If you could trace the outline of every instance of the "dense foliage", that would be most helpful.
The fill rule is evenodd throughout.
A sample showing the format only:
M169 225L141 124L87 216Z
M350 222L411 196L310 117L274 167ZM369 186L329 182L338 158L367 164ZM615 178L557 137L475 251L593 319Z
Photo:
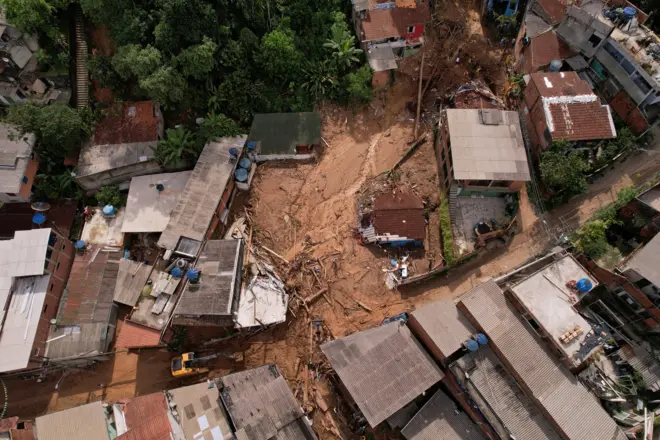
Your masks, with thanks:
M566 141L554 141L550 149L541 153L539 166L541 174L541 179L546 186L552 193L552 197L551 204L556 205L566 202L569 198L586 192L588 188L587 178L585 172L589 169L589 165L583 156L573 151L570 143Z
M453 245L453 236L449 208L449 202L446 197L442 197L440 205L438 209L439 215L443 249L443 255L446 265L453 265L456 261Z
M118 186L114 185L108 185L102 187L95 195L97 201L100 206L110 205L117 208L122 207L125 203L125 198L119 190Z

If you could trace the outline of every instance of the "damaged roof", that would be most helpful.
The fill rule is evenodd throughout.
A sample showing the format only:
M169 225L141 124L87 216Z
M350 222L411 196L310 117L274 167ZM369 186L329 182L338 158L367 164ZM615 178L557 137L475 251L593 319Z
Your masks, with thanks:
M360 21L361 35L358 36L360 41L382 40L380 39L403 37L409 33L407 28L417 25L423 25L432 18L426 1L417 2L416 8L405 8L399 7L384 9L371 9L368 11L367 18Z
M117 278L114 293L113 300L118 303L127 305L132 307L136 305L144 287L150 276L153 267L143 263L130 260L125 258L120 259Z
M455 402L440 389L433 396L401 431L401 434L408 440L486 440L478 428L470 419L465 412L458 410Z
M453 171L455 179L530 181L530 174L526 152L523 140L519 117L517 112L491 109L447 109L446 113L453 160Z
M461 297L459 306L473 324L488 336L490 345L494 348L498 355L531 394L532 399L537 403L560 430L559 433L567 440L591 440L595 438L613 440L624 440L626 436L600 404L596 397L591 393L554 357L547 350L532 332L531 327L522 322L519 312L508 302L499 286L492 279L479 285ZM572 402L568 412L566 402Z
M404 323L398 320L387 324L331 341L321 345L321 349L367 420L370 426L375 427L428 389L445 376L429 356Z
M301 112L299 113L272 113L255 115L247 140L249 142L260 142L257 148L259 156L280 155L296 155L296 145L315 145L320 142L321 134L321 123L320 114L316 112Z
M559 39L555 31L551 30L530 38L529 46L525 49L524 54L525 72L535 72L548 65L554 60L563 60L571 57L577 55L566 43Z
M14 131L7 124L0 124L0 193L19 193L21 182L31 157L32 151L36 141L36 137L32 134L24 134L18 139L12 139L10 138Z
M271 364L221 377L221 396L237 432L242 430L249 440L316 440L317 437L308 422L299 404L277 366Z
M541 97L547 127L553 139L565 139L571 141L598 139L610 139L616 137L616 130L609 105L602 105L598 96L594 94L588 83L580 78L576 72L539 72L530 75L530 83L535 87Z
M92 145L109 145L126 144L148 142L157 142L159 138L158 122L160 118L156 115L157 109L152 101L144 101L140 102L126 102L114 104L104 110L105 117L94 129Z
M389 234L415 240L424 240L426 233L426 224L424 214L424 206L422 200L417 196L411 193L403 192L389 192L380 195L374 201L374 207L372 217L372 223L377 235Z

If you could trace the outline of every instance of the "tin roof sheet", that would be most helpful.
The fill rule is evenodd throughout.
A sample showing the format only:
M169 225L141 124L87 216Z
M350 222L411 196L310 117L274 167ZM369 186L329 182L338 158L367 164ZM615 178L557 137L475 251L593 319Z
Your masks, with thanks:
M428 304L412 312L411 315L414 320L419 323L422 329L445 357L449 356L462 348L462 344L475 333L475 329L464 315L457 309L456 304L450 301L437 301Z
M98 401L66 410L60 411L36 418L36 429L39 440L69 440L80 439L109 440L109 434L103 407L102 402Z

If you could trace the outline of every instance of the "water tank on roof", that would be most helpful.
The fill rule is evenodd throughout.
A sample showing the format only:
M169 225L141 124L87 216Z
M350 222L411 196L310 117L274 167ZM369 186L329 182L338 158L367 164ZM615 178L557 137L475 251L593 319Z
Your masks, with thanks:
M464 344L464 345L468 351L473 352L477 351L479 347L479 345L476 341L472 339L468 339Z
M235 174L235 179L240 182L244 182L247 181L248 177L248 171L244 168L237 168L235 171L234 176Z
M238 157L239 151L237 148L231 147L233 148L229 148L229 153L231 157L236 158Z
M32 222L40 226L46 222L46 217L43 213L39 212L38 212L33 215Z
M254 150L256 147L256 142L252 141L248 141L250 142L247 142L247 149L250 151Z
M487 345L488 341L488 339L484 334L480 333L479 332L476 336L476 340L480 346Z
M623 10L622 17L627 20L629 20L633 18L637 13L637 10L633 7L624 7Z
M587 278L582 278L576 283L576 287L579 293L586 293L588 292L592 289L593 285L591 281Z
M239 162L239 166L242 168L249 170L251 166L251 162L250 159L246 158L242 158Z
M74 246L76 248L74 249L80 250L85 249L86 245L85 241L83 240L77 240Z
M564 63L560 60L552 60L550 64L550 69L549 67L550 72L559 72L563 64Z
M110 216L114 215L115 211L115 208L111 205L107 205L103 207L102 211L105 216Z
M186 277L192 282L197 282L199 279L199 270L195 268L191 268L186 271Z
M183 274L183 271L178 267L174 267L171 272L171 275L176 278L181 278Z

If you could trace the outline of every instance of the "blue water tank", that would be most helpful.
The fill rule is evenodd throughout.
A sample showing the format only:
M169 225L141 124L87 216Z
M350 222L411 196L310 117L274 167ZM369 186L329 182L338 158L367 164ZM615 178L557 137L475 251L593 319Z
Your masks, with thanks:
M109 216L114 215L115 211L115 208L111 205L107 205L103 207L102 211L104 215Z
M86 246L86 244L84 240L77 240L74 246L76 248L74 249L80 250L84 249Z
M247 142L247 146L248 150L254 150L256 147L256 142L252 141L248 141L250 142Z
M195 268L191 268L186 271L186 277L192 282L196 282L199 278L199 270Z
M239 166L242 168L249 170L251 166L251 162L250 159L246 158L242 158L239 162Z
M488 341L488 339L485 334L479 333L476 336L476 341L477 341L479 345L484 346L482 345L487 345Z
M234 176L235 174L235 179L240 182L244 182L247 181L248 177L248 171L244 168L237 168L235 171Z
M464 344L468 351L473 352L477 351L479 347L479 345L476 341L472 339L468 339Z
M171 275L176 278L181 278L183 274L183 271L178 267L174 267L171 272Z
M628 19L628 20L633 18L637 13L637 10L633 7L624 7L622 15L623 15L623 18Z
M36 212L38 213L35 213L32 219L32 222L38 225L40 225L44 224L46 220L46 216L42 213L40 212Z
M561 68L563 64L564 63L560 60L552 60L550 64L549 72L556 72L560 71Z
M576 283L576 287L579 293L586 293L590 291L592 289L593 285L591 281L587 278L582 278Z
M229 154L233 157L235 158L238 157L239 152L240 151L236 148L233 147L229 149Z

